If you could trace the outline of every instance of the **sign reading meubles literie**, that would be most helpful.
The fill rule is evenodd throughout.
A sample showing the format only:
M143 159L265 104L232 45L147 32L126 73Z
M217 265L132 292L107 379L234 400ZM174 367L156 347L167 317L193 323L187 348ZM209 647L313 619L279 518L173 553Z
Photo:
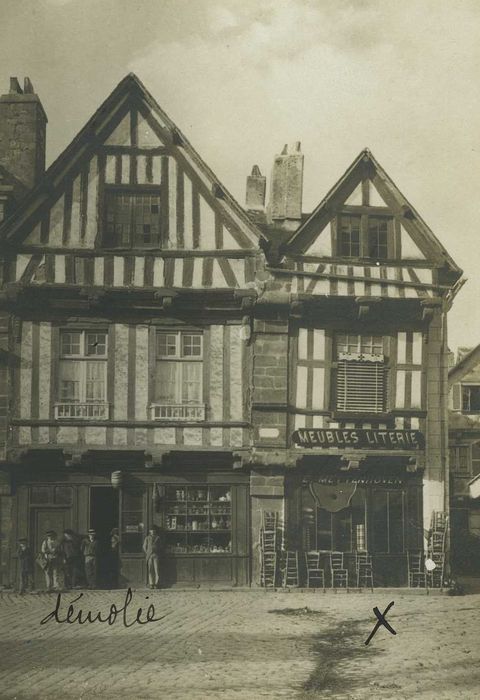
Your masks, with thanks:
M337 448L346 448L395 449L417 449L423 447L424 443L423 433L416 431L386 430L368 429L310 429L306 428L297 430L292 435L293 441L297 446L304 447Z

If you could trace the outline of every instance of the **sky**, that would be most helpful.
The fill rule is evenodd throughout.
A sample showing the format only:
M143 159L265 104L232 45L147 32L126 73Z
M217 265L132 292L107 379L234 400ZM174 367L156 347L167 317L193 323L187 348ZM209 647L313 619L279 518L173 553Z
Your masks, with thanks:
M244 204L246 176L254 163L269 177L274 157L287 142L301 141L305 162L303 210L311 211L365 146L370 150L435 233L468 278L449 315L449 346L473 346L480 343L480 248L478 244L480 160L480 0L208 0L1 0L0 47L0 92L7 92L9 76L30 77L48 115L47 162L51 162L65 147L118 82L129 72L135 72L240 204Z

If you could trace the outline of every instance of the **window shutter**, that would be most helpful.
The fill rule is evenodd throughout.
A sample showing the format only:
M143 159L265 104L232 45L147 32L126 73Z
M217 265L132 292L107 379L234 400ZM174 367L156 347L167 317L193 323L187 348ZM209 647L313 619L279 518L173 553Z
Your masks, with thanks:
M349 355L341 353L338 361L337 382L337 409L343 411L382 413L385 409L385 398L386 380L384 358L379 355Z
M462 410L461 399L461 384L457 383L455 384L454 384L452 388L453 406L453 410L457 411L461 411Z

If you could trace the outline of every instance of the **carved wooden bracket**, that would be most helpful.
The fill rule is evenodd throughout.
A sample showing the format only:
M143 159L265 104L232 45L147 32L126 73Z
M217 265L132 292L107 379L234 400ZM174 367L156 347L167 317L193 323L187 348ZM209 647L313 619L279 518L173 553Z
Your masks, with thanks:
M358 318L362 319L370 315L371 313L383 300L379 297L356 297L355 301L358 307Z

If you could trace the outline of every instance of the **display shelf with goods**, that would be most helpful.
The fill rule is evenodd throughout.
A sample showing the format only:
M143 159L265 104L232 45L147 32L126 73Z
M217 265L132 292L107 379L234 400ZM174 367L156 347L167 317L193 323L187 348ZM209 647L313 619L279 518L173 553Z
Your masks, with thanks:
M181 488L173 485L167 487L165 503L165 522L167 541L167 552L175 554L230 554L232 550L232 532L231 491L229 486L211 486L199 484Z

